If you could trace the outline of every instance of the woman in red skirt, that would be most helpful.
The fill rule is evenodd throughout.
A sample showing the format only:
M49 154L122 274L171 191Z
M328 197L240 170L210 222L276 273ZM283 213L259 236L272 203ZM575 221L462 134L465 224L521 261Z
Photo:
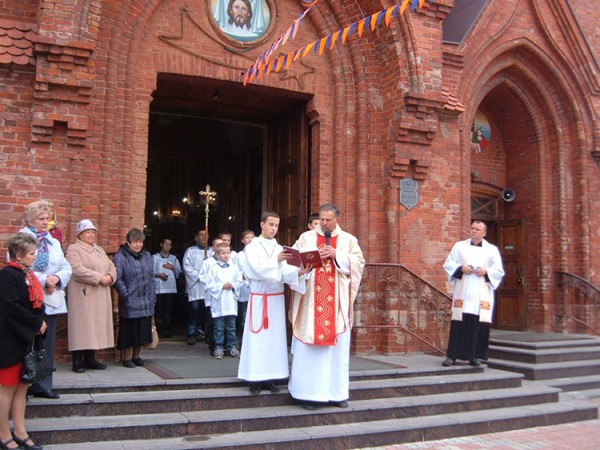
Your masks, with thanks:
M25 425L26 396L28 385L20 382L20 376L23 356L36 334L43 334L47 326L42 317L43 307L43 293L41 284L30 269L36 258L37 240L32 236L22 233L17 233L8 241L8 251L10 260L0 272L0 444L0 449L42 449L29 438ZM9 425L9 415L13 415L14 433L12 435Z

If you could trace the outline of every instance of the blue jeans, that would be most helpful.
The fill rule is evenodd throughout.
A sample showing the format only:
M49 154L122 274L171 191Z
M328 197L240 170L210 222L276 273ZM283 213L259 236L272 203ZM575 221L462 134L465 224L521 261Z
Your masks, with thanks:
M224 349L224 341L226 335L227 343L227 349L231 350L236 348L236 316L232 315L213 318L214 337L216 349Z
M187 336L188 338L197 336L197 332L199 325L201 316L204 311L204 301L200 299L196 300L189 301L188 311L188 315Z
M205 340L208 344L211 354L215 348L214 336L213 323L210 306L205 306L205 315L204 313L205 321L205 333L206 335Z

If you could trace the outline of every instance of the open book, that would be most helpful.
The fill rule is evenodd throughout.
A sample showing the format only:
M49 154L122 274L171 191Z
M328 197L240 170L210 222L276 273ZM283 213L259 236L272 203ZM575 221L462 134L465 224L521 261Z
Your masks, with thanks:
M318 250L300 251L291 247L283 246L285 252L292 255L292 258L288 259L286 263L299 267L302 265L310 265L314 268L322 266L322 261L319 254Z

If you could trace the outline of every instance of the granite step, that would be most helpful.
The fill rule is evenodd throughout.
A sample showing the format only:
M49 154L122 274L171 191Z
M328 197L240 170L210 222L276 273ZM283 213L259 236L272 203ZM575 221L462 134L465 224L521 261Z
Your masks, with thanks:
M571 361L551 363L530 363L491 358L487 362L488 367L517 373L521 373L529 380L545 380L549 379L596 375L600 375L600 360L582 361Z
M317 425L253 431L240 430L234 433L218 434L207 433L193 435L183 432L187 418L181 415L181 432L173 437L162 436L159 429L148 439L123 440L111 433L105 432L103 442L58 443L44 446L46 450L62 450L81 449L83 444L87 450L121 449L126 450L152 450L169 448L174 450L224 448L265 449L347 449L423 441L557 424L598 418L597 405L579 401L560 402L492 409L431 415L326 425ZM163 418L156 417L156 424ZM340 410L336 410L334 415L338 415ZM313 413L318 416L323 414Z
M443 394L408 396L350 401L350 408L342 409L331 406L322 407L312 411L307 411L297 405L271 406L262 405L260 399L271 395L253 396L255 406L215 410L193 410L167 413L145 414L132 414L124 416L70 416L67 421L63 417L28 419L28 430L37 442L44 445L104 441L109 435L111 440L128 440L176 437L181 436L227 434L279 429L304 428L319 425L331 425L373 422L402 418L413 418L444 414L450 415L467 411L501 409L557 402L560 389L541 386L523 387L477 391L473 390Z
M526 341L512 340L507 340L500 337L490 337L490 344L492 346L535 350L554 349L569 349L581 347L600 347L600 337L583 335L580 337L567 337L571 335L564 335L563 339L557 336L554 340Z
M591 375L587 376L578 376L543 380L543 383L548 386L559 388L564 392L569 392L587 390L600 390L600 376L596 375Z
M509 347L494 345L490 345L489 350L489 356L493 359L499 359L531 363L544 363L574 361L584 361L596 359L600 360L600 346L587 346L568 348L563 347L546 349L537 349Z
M134 391L100 392L84 394L63 392L60 399L52 400L29 398L27 413L28 418L83 416L127 415L177 412L186 411L202 411L233 408L251 408L257 406L279 406L290 404L291 398L283 384L281 393L256 396L249 393L246 386L239 386L236 382L224 380L219 388L175 389L138 392ZM360 400L406 396L441 394L451 392L513 388L520 386L523 375L490 369L465 373L451 368L440 368L437 375L422 376L419 372L413 372L411 377L374 378L353 376L350 383L350 396L352 400Z
M85 375L72 377L71 373L67 372L73 381L69 384L55 384L54 390L61 394L71 394L78 393L89 394L100 393L161 391L193 389L216 389L230 387L246 387L247 383L231 376L222 376L215 378L200 378L166 379L147 381L143 379L138 380L132 379L127 371L132 369L122 369L119 364L110 364L109 371L123 373L122 377L112 376L105 379L96 377L86 379ZM439 375L450 370L452 374L466 374L479 373L483 371L484 367L474 367L467 365L456 365L449 368L438 367L400 368L354 371L350 371L350 380L370 380L396 378L425 377ZM145 368L152 370L154 365L150 360ZM280 385L285 386L287 382L283 380Z

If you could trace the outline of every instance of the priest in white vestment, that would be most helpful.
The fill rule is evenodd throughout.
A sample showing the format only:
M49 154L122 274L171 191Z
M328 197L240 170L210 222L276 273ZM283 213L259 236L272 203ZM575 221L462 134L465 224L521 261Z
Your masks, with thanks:
M453 298L451 324L447 355L442 364L449 367L458 359L469 361L469 365L480 366L480 360L488 360L489 335L494 305L494 290L497 289L505 273L498 248L484 239L488 228L482 221L474 221L471 225L471 237L454 245L443 266L449 280L453 287Z
M277 243L275 236L278 230L280 218L276 212L263 212L261 219L261 234L244 248L245 260L244 274L250 286L250 293L242 342L240 362L237 377L250 382L250 393L258 394L263 388L275 393L281 390L272 381L289 378L288 348L287 344L284 287L285 282L293 289L303 293L305 288L304 274L308 269L286 264L288 256L283 251L283 247Z
M306 293L295 293L291 307L290 318L292 325L292 368L288 389L293 398L301 403L305 409L313 409L320 403L327 403L343 408L348 406L347 401L349 397L349 362L353 304L359 288L365 261L356 237L342 230L337 223L339 211L335 205L327 204L319 208L319 226L302 234L293 247L302 250L318 249L323 263L323 267L315 268L306 277Z

